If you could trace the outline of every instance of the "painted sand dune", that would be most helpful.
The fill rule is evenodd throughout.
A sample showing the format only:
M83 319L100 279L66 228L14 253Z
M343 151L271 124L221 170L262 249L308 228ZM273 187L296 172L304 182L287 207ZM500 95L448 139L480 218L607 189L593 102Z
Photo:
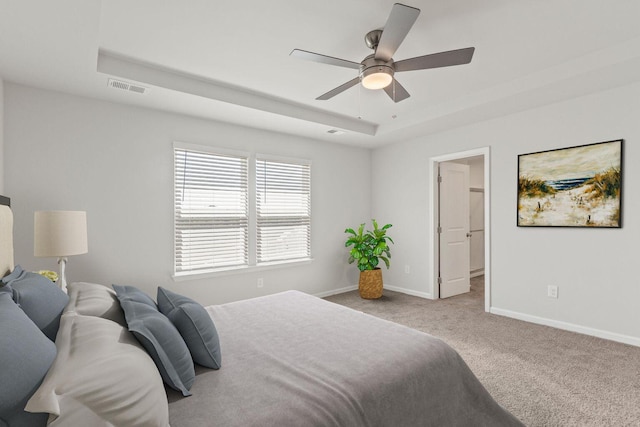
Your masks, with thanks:
M518 222L518 226L620 227L621 175L620 163L622 144L622 140L519 156Z

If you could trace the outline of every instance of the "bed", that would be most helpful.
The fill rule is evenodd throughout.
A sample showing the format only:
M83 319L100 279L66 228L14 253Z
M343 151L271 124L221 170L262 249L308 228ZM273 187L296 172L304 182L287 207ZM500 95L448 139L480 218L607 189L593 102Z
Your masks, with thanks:
M294 291L204 308L186 297L159 288L157 303L132 286L104 286L86 283L72 283L58 314L55 335L48 329L51 323L27 319L29 302L23 294L19 310L6 289L20 287L20 281L11 277L26 277L14 263L11 241L11 210L0 205L0 267L7 282L0 290L0 363L18 366L0 373L0 426L75 426L303 426L521 426L519 421L494 401L458 354L444 342L424 333ZM132 314L157 317L146 326L174 324L188 347L186 363L171 376L170 367L162 366L163 355L170 358L173 345L163 331L152 347L147 336L142 336ZM201 320L213 324L215 335L197 334L200 339L217 344L219 353L214 355L190 347L194 337L183 330L173 314L186 307L206 315ZM173 298L167 315L153 313L166 305L166 294ZM33 369L22 365L35 353L41 356ZM192 379L180 383L182 375ZM184 351L175 357L184 359Z

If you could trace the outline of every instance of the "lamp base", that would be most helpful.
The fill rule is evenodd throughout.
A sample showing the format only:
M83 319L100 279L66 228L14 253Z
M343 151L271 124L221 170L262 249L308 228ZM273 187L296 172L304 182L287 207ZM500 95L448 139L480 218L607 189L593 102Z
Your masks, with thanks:
M60 289L66 293L67 291L67 285L65 273L66 262L69 260L65 257L61 257L59 258L58 259L58 263L60 267L60 271L58 283Z

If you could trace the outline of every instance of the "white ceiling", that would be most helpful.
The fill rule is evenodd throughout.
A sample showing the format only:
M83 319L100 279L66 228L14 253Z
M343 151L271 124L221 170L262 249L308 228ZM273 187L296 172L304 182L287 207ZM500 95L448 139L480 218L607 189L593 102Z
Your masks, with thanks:
M409 5L421 9L420 16L393 58L397 60L471 46L477 49L469 65L402 73L395 75L412 97L395 105L383 91L372 91L356 86L326 102L314 98L357 76L357 71L301 60L288 56L294 47L358 62L371 52L363 42L366 32L383 27L394 2L386 0L246 0L242 1L182 0L0 0L0 76L6 81L122 103L137 105L315 138L320 140L373 147L574 97L640 80L640 0L404 0ZM151 88L145 96L107 87L107 79L113 76ZM326 133L329 128L346 131L338 136Z

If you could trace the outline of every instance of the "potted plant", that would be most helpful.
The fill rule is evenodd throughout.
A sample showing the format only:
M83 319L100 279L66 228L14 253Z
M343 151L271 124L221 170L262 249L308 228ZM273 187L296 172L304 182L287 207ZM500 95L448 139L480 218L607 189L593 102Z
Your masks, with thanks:
M365 223L361 224L356 232L353 228L346 228L344 232L350 235L345 243L345 247L351 247L348 261L350 264L355 263L360 271L359 286L359 292L361 297L367 299L376 299L381 297L383 288L382 273L378 266L380 259L384 262L387 268L389 268L390 249L387 242L394 242L385 232L393 225L387 224L380 229L375 219L372 218L373 230L364 231Z

